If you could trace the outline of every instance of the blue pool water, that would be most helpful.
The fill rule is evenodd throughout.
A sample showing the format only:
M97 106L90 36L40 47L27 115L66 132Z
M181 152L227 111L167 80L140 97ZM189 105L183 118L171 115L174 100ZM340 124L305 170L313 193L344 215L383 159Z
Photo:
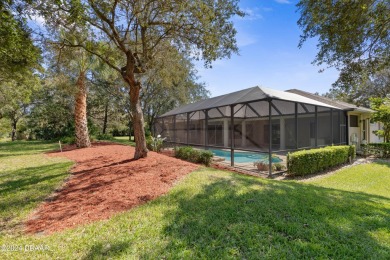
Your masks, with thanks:
M268 162L269 159L268 154L264 154L249 152L236 152L235 150L234 155L234 162L239 163L253 163L253 162L261 160L261 161ZM231 156L230 151L220 150L209 150L216 156L225 158L226 162L231 160ZM271 162L276 163L283 161L279 158L273 158Z

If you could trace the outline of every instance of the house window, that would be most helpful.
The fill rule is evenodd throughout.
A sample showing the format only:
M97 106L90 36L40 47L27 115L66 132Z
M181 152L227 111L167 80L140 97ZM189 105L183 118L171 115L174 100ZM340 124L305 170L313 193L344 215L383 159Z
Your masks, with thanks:
M350 127L358 127L358 116L354 115L350 115Z

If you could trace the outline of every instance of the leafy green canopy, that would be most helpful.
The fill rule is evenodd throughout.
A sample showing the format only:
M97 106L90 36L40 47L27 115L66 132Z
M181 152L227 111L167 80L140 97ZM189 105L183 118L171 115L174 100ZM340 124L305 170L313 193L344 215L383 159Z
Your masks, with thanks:
M146 116L146 120L148 127L152 127L156 117L180 105L186 104L204 99L208 97L209 93L206 89L203 83L198 82L199 78L196 74L197 72L188 56L178 52L176 49L171 47L164 52L155 64L153 68L147 71L143 77L142 85L144 90L141 94L141 102L144 113Z
M383 126L382 130L377 130L376 133L379 136L384 137L384 142L389 142L390 140L390 97L385 97L387 98L371 98L371 108L376 111L374 112L372 116L372 121L376 122L380 122L384 125Z
M390 5L388 0L339 0L331 1L301 0L297 6L302 15L297 24L303 29L299 46L301 47L304 42L310 38L318 37L318 52L314 62L318 65L325 64L335 67L341 71L339 79L335 84L336 87L344 88L363 81L376 72L390 66Z
M174 46L179 50L189 53L195 58L204 60L207 65L219 58L228 57L238 51L235 38L236 31L230 18L235 15L245 15L238 9L238 0L210 1L202 1L154 0L150 1L138 0L93 1L66 0L54 2L37 1L34 7L46 20L46 24L53 32L61 28L65 28L76 31L82 28L89 28L89 32L85 34L85 42L77 45L97 55L114 69L122 73L121 68L129 59L137 67L134 72L140 72L152 67L157 55L163 52L167 44ZM112 47L126 55L121 58L112 57ZM70 42L64 38L64 45L75 46Z
M388 68L378 72L365 81L355 85L344 86L344 89L336 88L332 88L329 93L326 94L328 97L341 100L361 106L370 107L370 98L374 97L379 98L385 98L390 92L390 69Z
M17 77L22 78L24 73L32 68L39 69L40 50L32 43L31 34L26 24L26 20L20 16L14 17L13 6L2 3L0 6L0 78L2 81Z
M30 103L32 94L39 86L39 80L35 73L40 69L40 57L41 53L39 48L34 45L31 37L31 33L27 26L26 21L20 11L20 6L10 1L4 1L0 3L0 118L5 117L16 123L26 112L28 104Z

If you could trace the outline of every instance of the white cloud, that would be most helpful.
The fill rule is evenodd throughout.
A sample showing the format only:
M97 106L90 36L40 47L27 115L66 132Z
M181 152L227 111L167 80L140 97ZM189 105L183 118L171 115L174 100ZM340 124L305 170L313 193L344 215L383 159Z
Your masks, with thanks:
M263 19L262 13L261 15L260 13L260 9L258 8L247 8L243 10L246 15L243 17L238 18L241 20L252 21L256 20Z
M288 0L275 0L275 2L282 4L289 4L292 3Z

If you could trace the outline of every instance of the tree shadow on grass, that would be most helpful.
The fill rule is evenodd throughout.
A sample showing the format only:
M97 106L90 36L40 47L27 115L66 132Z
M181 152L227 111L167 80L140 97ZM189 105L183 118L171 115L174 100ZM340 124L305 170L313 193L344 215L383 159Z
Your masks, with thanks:
M369 259L373 257L380 259L390 259L390 246L374 237L379 233L390 229L390 199L379 196L350 192L291 182L264 181L242 176L235 175L231 178L214 176L211 184L204 186L201 192L194 196L183 190L176 191L173 195L178 204L177 208L165 214L166 225L163 232L170 243L160 250L154 248L144 252L143 258L155 257L166 258L216 258L220 259L233 258L251 259L256 258L349 258Z
M83 259L87 260L92 259L110 259L115 258L121 255L130 247L130 243L128 242L117 242L113 244L107 243L103 243L99 242L99 243L93 245L86 256L81 259Z
M385 159L387 160L383 159L377 159L373 162L380 165L387 166L389 169L390 167L390 159Z
M0 142L0 158L5 157L17 156L24 155L29 155L39 153L46 151L49 151L56 147L56 144L52 142L42 141L17 141L13 142Z
M66 163L59 163L21 169L11 171L5 175L2 175L0 179L0 223L2 231L11 231L13 227L20 224L22 218L40 202L41 202L59 185L68 174L67 169L73 164L67 161Z
M56 163L58 164L53 164L35 167L31 167L23 169L14 170L5 176L11 177L12 176L11 180L3 181L5 182L0 182L0 196L5 193L12 191L20 191L26 189L34 189L37 187L31 187L31 185L36 185L43 182L60 177L61 176L68 175L66 171L61 172L61 170L72 164L68 163ZM54 171L57 174L49 174Z

